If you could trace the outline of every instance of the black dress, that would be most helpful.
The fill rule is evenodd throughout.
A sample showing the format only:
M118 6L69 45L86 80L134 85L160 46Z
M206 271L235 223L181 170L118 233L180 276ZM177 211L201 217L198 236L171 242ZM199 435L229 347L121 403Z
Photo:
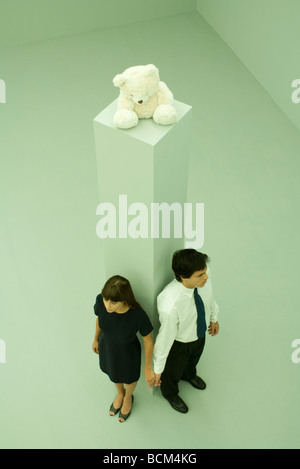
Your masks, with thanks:
M98 321L101 332L99 339L99 359L100 369L107 374L112 382L130 384L139 380L140 375L141 361L141 348L139 340L136 334L138 332L143 336L148 335L154 329L145 311L140 307L130 309L125 313L108 313L103 302L101 294L96 297L96 302L94 306L94 312L98 317Z

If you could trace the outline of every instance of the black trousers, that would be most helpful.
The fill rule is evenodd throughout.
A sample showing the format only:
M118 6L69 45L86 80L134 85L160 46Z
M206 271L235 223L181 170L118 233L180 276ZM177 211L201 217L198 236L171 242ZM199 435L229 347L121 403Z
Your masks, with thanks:
M168 399L177 396L179 391L178 387L178 383L181 379L185 380L189 380L195 377L196 373L196 366L202 354L205 343L205 336L193 342L186 343L180 342L175 340L169 353L164 370L161 376L161 391L164 397Z

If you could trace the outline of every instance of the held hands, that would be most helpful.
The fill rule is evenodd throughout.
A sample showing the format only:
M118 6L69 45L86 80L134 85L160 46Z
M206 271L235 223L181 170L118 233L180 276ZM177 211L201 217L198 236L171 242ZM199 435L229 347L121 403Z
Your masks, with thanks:
M154 384L155 384L155 375L152 369L153 368L145 368L145 378L147 382L149 387L152 389Z
M161 373L159 374L155 374L155 381L154 385L156 386L160 386L161 384Z
M155 374L151 367L150 369L145 369L145 377L149 387L152 389L154 385L155 386L160 386L161 382L160 378L161 376L161 374Z

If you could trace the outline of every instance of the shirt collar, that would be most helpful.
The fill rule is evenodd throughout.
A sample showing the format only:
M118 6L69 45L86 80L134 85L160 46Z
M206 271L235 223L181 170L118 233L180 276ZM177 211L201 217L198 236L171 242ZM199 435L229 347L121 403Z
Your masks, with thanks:
M182 293L190 297L192 297L194 293L194 288L188 288L184 286L181 282L175 281L179 284L179 288Z

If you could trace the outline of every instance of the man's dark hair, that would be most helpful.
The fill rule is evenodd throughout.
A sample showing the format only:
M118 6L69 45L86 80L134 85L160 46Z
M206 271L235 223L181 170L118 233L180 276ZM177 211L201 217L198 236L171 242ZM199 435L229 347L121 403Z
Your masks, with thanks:
M200 271L205 269L207 264L210 260L207 255L199 252L194 249L185 249L176 251L173 255L172 262L172 268L174 272L176 279L181 283L181 277L185 278L189 278L196 271Z

